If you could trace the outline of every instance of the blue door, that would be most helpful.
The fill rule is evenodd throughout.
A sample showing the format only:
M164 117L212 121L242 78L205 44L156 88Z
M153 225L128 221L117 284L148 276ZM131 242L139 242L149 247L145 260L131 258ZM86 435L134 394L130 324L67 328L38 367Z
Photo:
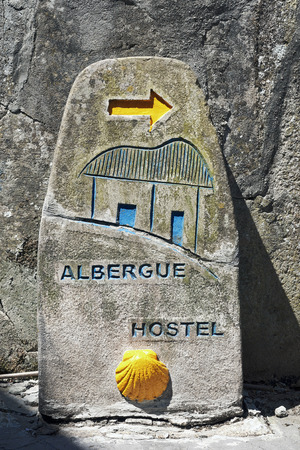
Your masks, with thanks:
M135 223L136 213L136 205L128 204L120 204L119 203L118 208L117 222L121 225L132 227L134 227Z
M183 240L184 220L184 212L182 211L172 211L171 216L171 238L172 242L180 246L182 246Z

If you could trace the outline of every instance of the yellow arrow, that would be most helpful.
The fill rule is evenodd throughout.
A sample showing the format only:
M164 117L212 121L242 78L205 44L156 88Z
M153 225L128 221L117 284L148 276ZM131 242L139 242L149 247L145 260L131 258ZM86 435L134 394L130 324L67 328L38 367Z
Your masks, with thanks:
M164 115L170 110L172 109L172 106L168 103L161 97L152 90L150 92L150 100L133 100L121 99L109 100L108 111L110 115L128 115L132 116L141 115L145 115L150 116L150 132L154 124Z

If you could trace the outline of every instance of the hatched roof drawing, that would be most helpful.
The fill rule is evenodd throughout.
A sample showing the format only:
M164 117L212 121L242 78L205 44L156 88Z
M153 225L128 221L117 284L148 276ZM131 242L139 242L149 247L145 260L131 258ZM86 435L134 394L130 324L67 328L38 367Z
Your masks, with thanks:
M96 177L135 181L140 181L156 183L181 184L186 185L211 188L213 187L213 179L211 175L207 164L200 152L193 144L181 138L177 138L166 142L159 146L153 148L126 146L120 146L108 149L102 152L91 160L83 169L81 173L87 176Z

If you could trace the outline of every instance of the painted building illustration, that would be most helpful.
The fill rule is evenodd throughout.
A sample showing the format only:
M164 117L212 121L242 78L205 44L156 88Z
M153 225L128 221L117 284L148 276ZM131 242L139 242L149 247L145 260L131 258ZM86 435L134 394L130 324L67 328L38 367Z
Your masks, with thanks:
M206 162L200 152L193 144L182 138L176 138L168 141L159 146L152 148L125 146L116 147L105 150L95 157L85 166L80 174L92 178L91 209L91 219L134 228L160 237L172 243L189 249L197 254L197 242L201 193L209 194L213 193L213 180Z

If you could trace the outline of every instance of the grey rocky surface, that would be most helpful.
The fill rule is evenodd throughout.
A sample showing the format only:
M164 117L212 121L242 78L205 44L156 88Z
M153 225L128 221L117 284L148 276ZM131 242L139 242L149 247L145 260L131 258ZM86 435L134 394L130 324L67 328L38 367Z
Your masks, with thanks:
M143 420L129 419L125 421L113 420L94 421L90 420L62 423L49 423L38 415L37 407L31 407L25 404L23 398L19 395L10 393L13 386L15 391L24 389L24 382L2 382L0 386L0 450L15 450L20 448L41 449L59 449L64 448L73 450L96 449L155 449L159 448L168 449L210 449L215 450L236 447L243 450L259 449L266 450L295 450L299 447L300 427L299 402L300 393L287 387L278 392L275 385L267 391L253 390L244 392L252 402L260 405L263 412L261 417L252 417L248 415L246 410L243 418L236 418L221 424L191 428L173 426L163 421L155 421L151 424ZM289 417L279 418L274 415L274 409L283 401L289 413ZM27 389L37 386L30 380L26 384Z
M134 0L72 1L5 0L0 4L1 40L1 135L0 172L1 176L0 267L1 372L36 368L36 304L37 300L36 259L39 223L49 175L53 151L64 106L72 83L81 69L96 61L113 57L152 55L178 58L189 64L193 69L205 94L230 176L240 238L240 287L244 375L249 380L271 379L274 375L282 377L297 375L299 371L299 280L299 163L297 127L299 116L299 2L294 0L280 1L250 0L165 1Z

